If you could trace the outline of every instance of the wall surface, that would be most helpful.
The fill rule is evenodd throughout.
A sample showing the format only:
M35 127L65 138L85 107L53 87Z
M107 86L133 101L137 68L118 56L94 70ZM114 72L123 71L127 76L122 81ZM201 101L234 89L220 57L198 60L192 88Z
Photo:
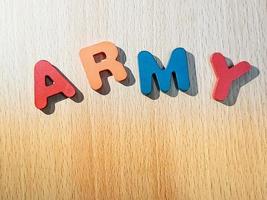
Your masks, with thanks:
M208 200L215 199L262 200L267 199L267 27L267 0L188 0L184 1L178 0L67 0L0 0L0 7L0 154L0 199L155 199ZM141 94L137 60L138 51L148 50L161 59L162 63L166 64L172 50L177 47L184 47L191 55L193 80L194 86L192 93L165 94L161 92L159 98L154 100ZM126 53L126 65L134 75L126 86L109 77L111 91L107 94L103 95L91 89L79 57L79 49L105 40L112 41ZM64 73L81 92L84 98L80 103L68 99L56 103L54 112L48 115L34 107L34 77L33 71L35 63L43 59L48 60ZM225 104L212 100L211 94L215 79L209 60L210 55L217 51L221 52L235 63L244 60L249 61L256 69L244 79L236 82L231 95L236 95L238 86L248 83L241 88L234 106L232 100Z

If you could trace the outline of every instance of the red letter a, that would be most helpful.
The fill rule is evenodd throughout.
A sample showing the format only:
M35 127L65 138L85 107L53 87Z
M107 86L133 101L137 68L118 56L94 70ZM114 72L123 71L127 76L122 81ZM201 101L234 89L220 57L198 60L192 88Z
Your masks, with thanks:
M56 95L60 93L62 93L67 97L72 97L75 95L76 91L74 87L57 69L51 64L47 61L42 60L38 62L35 66L34 73L34 78L35 102L35 106L39 109L43 109L47 106L48 102L48 97ZM47 86L46 82L46 78L48 78L52 80L52 84Z

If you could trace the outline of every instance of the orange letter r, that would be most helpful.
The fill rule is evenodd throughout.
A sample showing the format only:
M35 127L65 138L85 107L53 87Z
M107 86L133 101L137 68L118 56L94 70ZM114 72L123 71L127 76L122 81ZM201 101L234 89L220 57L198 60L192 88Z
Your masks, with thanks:
M97 90L101 89L102 85L102 80L100 74L100 72L105 71L109 71L114 76L115 80L120 82L121 81L125 80L127 77L127 73L123 65L123 64L116 60L118 56L118 50L116 46L112 43L110 42L102 42L92 46L81 49L80 54L80 58L87 75L87 77L92 88L92 89Z

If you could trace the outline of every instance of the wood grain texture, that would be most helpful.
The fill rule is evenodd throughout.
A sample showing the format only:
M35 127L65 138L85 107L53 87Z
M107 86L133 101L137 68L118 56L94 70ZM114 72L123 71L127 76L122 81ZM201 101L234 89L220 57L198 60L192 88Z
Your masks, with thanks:
M184 200L237 199L244 200L249 199L262 200L267 199L267 22L267 0L222 0L204 1L188 0L184 1L176 0L163 1L159 0L67 0L0 0L0 104L0 199L180 199ZM160 58L163 63L167 62L171 51L180 45L195 56L198 93L195 97L180 92L175 98L161 93L159 100L152 100L140 93L137 60L137 54L142 50L148 50ZM130 68L137 82L128 88L109 77L111 92L104 96L91 90L78 55L80 49L105 40L111 41L124 50L127 56L126 66ZM57 103L55 112L48 116L34 107L33 76L34 64L41 59L46 59L59 68L83 93L85 99L80 103L76 103L70 99ZM241 88L236 104L232 106L226 106L211 99L211 92L214 82L214 77L209 62L209 56L216 51L221 52L235 63L246 59L260 70L259 76Z

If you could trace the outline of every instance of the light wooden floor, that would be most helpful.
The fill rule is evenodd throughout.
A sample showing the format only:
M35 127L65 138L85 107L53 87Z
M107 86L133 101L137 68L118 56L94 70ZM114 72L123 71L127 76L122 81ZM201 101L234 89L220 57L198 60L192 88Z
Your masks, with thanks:
M171 0L167 1L155 0L21 0L0 0L0 7L0 195L0 199L128 199L235 200L267 200L267 23L267 0L216 0L210 1L198 0ZM142 50L148 50L158 57L166 64L172 50L177 47L183 47L194 56L198 91L197 96L191 96L181 92L174 98L162 93L159 99L153 100L141 94L137 62L137 54ZM126 65L132 72L135 78L135 84L128 87L114 81L113 77L109 78L111 92L107 95L101 95L90 88L79 58L79 49L105 40L112 41L124 51L127 57ZM34 64L41 59L46 59L59 68L76 86L82 92L84 99L80 104L69 99L57 103L54 114L46 115L34 107L33 74ZM260 70L260 75L242 87L235 105L228 106L210 99L214 78L209 62L210 55L217 51L221 52L235 63L242 60L248 61Z

